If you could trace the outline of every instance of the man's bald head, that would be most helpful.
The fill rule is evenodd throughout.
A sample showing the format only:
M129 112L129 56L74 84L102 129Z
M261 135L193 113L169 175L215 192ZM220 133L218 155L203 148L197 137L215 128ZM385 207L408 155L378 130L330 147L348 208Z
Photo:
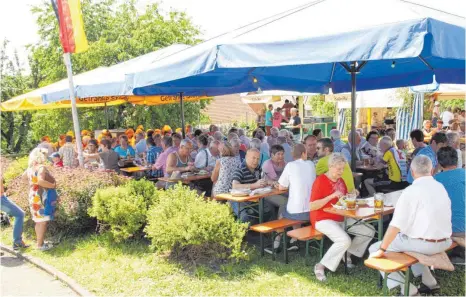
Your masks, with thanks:
M252 148L248 150L246 154L246 162L247 166L251 169L254 169L258 167L259 165L260 160L260 156L261 154L259 150L254 148Z
M306 149L305 145L301 144L297 144L295 145L294 146L292 152L294 160L302 159L303 155L304 154L306 153Z

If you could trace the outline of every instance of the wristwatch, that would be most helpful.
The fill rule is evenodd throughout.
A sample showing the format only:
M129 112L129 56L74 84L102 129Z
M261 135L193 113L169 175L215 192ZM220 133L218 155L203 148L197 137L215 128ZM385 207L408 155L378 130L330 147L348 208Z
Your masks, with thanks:
M386 249L385 249L381 247L378 249L384 252L386 252Z

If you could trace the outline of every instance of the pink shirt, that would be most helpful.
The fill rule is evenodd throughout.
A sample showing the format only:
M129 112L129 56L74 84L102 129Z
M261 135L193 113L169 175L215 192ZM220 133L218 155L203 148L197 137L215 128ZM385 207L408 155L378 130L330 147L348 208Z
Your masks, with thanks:
M162 169L165 176L166 172L166 165L169 154L173 153L178 151L178 147L174 147L172 146L159 155L159 156L156 161L155 166L157 169L158 170Z
M262 166L262 172L266 174L266 178L267 180L271 180L278 181L279 177L277 174L276 168L275 167L271 159L269 159L265 161ZM283 172L285 165L286 167L286 162L285 162L283 167L279 169L279 173Z
M273 117L273 127L276 127L280 129L281 127L281 123L283 119L283 115L282 114L278 112L274 112Z

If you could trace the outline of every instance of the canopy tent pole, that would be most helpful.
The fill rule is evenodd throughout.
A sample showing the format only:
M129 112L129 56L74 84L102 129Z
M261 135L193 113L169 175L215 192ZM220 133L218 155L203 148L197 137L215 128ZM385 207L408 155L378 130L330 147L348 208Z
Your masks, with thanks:
M181 124L182 134L183 140L185 137L185 127L184 110L183 93L184 92L181 92L179 93L180 97L180 102L181 120Z
M78 157L80 167L84 166L83 151L78 115L75 95L74 92L74 86L72 72L72 67L71 62L70 53L64 53L63 55L66 68L69 82L69 91L72 107L72 114L74 130L77 148L78 152Z
M106 127L108 131L109 128L109 121L108 114L108 110L106 102L105 103L104 108L106 120Z

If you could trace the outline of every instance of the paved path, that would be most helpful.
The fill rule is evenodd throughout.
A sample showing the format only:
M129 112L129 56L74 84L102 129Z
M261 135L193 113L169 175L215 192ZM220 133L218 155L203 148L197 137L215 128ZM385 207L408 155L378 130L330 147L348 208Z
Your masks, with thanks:
M9 253L6 252L0 259L0 280L0 296L78 296L75 292L61 282L42 270L24 261Z

